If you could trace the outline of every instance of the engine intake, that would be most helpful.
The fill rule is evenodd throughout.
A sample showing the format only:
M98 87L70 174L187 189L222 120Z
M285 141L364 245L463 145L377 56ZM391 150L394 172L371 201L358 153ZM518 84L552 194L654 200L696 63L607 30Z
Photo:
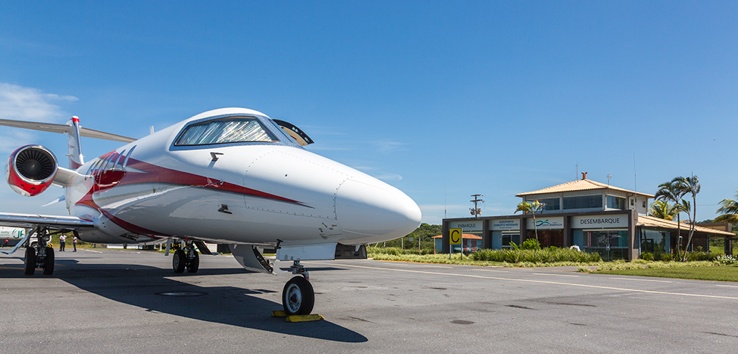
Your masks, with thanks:
M58 168L57 159L51 151L40 145L26 145L15 150L10 156L6 170L6 174L8 182L12 189L18 193L25 196L34 196L39 194L46 190L52 183Z

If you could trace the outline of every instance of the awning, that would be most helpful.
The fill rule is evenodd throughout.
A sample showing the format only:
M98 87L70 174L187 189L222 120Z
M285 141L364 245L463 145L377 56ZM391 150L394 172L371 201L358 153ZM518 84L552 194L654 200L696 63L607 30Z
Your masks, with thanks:
M658 218L644 215L637 215L637 226L642 227L657 228L677 231L678 226L677 222ZM704 234L716 235L726 237L736 237L734 233L701 226L695 226L695 231ZM690 224L682 222L681 225L681 230L690 230Z

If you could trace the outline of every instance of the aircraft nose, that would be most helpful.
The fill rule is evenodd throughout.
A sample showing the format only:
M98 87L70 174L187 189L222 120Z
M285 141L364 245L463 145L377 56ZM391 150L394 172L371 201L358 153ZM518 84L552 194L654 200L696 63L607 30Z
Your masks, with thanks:
M340 186L336 195L336 212L339 224L344 233L350 234L353 242L358 243L379 242L404 236L413 231L419 226L421 219L421 212L417 204L409 197L401 191L380 181L368 181L349 179Z

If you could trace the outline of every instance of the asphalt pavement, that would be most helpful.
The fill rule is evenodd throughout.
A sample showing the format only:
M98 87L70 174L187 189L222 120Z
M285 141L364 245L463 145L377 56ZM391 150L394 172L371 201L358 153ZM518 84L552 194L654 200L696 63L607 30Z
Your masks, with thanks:
M326 317L323 321L292 324L271 316L271 311L281 309L281 291L289 276L246 273L231 256L202 256L198 274L173 274L170 257L149 251L97 249L58 253L54 276L24 276L20 251L12 256L0 255L0 351L8 353L41 352L67 353L190 352L221 353L243 352L316 353L370 352L377 353L503 352L552 353L732 352L738 349L738 284L730 283L576 273L575 268L508 268L418 264L365 260L306 262L316 294L315 312Z

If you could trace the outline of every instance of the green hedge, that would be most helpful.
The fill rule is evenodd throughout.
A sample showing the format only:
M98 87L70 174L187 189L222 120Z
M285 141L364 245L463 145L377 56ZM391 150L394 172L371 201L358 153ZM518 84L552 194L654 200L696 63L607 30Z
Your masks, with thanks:
M542 250L525 250L521 249L517 250L493 250L485 249L474 252L470 255L473 260L478 261L517 263L523 262L534 263L544 263L567 262L580 263L599 262L603 261L598 253L592 253L582 252L575 250L560 248L550 247Z

